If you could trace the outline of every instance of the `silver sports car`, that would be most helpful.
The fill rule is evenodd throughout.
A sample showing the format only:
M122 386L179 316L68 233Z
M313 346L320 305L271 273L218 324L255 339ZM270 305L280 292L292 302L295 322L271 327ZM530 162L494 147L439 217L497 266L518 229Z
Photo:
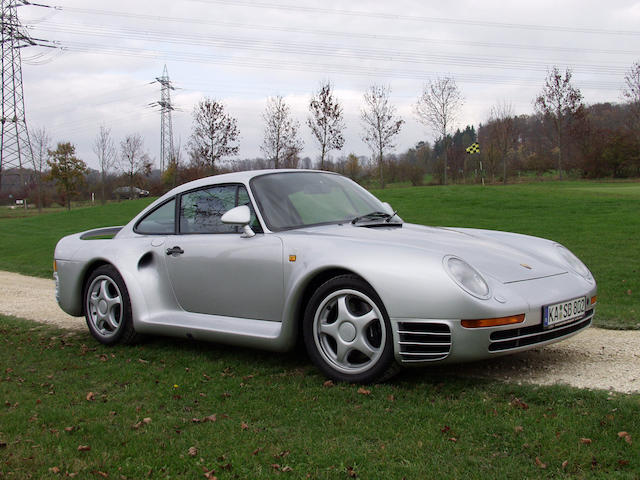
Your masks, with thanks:
M587 267L568 249L553 241L512 233L476 229L431 227L404 223L393 209L350 180L329 172L294 170L269 170L227 174L197 180L175 188L151 204L125 226L98 229L61 238L55 250L56 297L62 309L73 316L85 316L90 333L103 345L134 341L137 334L161 334L281 351L292 349L301 338L313 362L326 375L335 380L366 383L390 378L400 367L477 360L520 351L562 340L590 326L596 305L596 282Z

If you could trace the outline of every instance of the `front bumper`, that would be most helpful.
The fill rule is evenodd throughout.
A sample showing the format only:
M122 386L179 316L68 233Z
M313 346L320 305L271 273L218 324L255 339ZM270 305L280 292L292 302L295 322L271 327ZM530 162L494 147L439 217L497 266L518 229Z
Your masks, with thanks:
M563 279L537 279L510 286L520 299L530 297L535 292L537 302L530 301L526 304L512 305L514 315L525 312L525 321L519 324L480 328L466 328L461 325L461 319L391 318L391 323L394 341L394 351L397 362L406 366L417 366L436 363L459 363L480 360L523 351L557 342L570 337L589 327L594 317L596 304L590 301L596 294L597 290L595 284L590 288L578 287L568 288ZM544 328L542 320L542 307L584 295L587 299L586 311L583 316L551 328Z

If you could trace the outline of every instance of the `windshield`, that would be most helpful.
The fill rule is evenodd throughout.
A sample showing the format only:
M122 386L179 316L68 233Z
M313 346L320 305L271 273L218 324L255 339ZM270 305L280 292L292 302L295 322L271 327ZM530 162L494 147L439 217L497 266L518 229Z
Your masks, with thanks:
M363 188L347 178L335 174L315 172L282 172L255 177L251 182L251 187L267 227L272 231L279 231L308 226L349 221L356 217L366 215L372 212L386 210L382 203Z

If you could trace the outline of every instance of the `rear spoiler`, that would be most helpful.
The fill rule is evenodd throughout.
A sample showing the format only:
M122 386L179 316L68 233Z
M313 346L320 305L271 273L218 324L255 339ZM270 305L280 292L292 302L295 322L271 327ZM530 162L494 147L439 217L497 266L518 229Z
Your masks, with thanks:
M124 226L114 226L112 227L108 227L95 229L84 232L80 235L80 239L85 240L92 239L98 237L112 237L116 235Z

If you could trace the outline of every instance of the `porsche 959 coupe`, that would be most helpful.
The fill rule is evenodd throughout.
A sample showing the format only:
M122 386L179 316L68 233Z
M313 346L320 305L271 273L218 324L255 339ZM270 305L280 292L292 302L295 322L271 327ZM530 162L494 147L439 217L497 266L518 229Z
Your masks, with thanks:
M300 338L313 362L326 376L339 381L367 383L387 379L401 367L477 360L520 351L562 340L590 326L596 305L596 282L587 267L565 247L550 240L506 232L473 229L432 227L404 223L395 211L354 182L334 173L298 170L271 170L225 174L197 180L177 187L152 203L125 226L99 229L64 237L55 248L56 297L61 308L72 316L84 316L95 340L107 345L133 341L138 334L158 334L281 351L292 349Z

